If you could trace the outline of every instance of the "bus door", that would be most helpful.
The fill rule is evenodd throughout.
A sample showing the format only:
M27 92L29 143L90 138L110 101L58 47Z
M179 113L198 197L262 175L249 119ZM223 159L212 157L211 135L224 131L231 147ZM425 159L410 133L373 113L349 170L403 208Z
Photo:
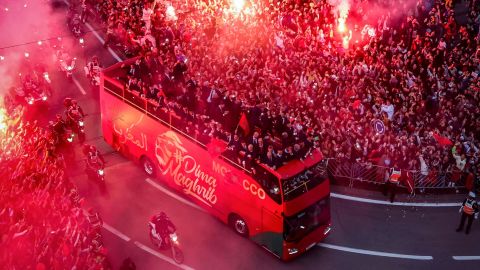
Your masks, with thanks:
M283 219L280 213L276 213L272 212L263 206L261 211L262 217L262 236L258 239L261 245L268 249L272 253L281 258L283 254Z

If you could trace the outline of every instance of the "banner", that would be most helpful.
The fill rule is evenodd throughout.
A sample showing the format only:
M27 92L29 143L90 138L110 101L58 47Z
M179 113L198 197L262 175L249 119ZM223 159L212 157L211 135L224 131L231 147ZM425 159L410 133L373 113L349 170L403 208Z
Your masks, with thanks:
M382 120L376 119L374 120L372 120L373 126L377 134L384 134L385 130L385 126Z

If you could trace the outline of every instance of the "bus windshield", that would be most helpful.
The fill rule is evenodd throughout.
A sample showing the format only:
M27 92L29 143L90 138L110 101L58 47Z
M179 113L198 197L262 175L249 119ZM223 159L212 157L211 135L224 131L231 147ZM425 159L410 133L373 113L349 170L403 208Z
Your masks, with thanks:
M323 162L319 162L319 163L300 173L288 179L282 181L283 193L284 201L289 201L305 193L309 190L317 186L327 179L326 174L325 165Z
M285 217L284 222L284 238L286 242L296 242L301 240L311 232L320 226L326 224L330 221L330 215L329 198L324 198L315 203L299 213L290 217Z

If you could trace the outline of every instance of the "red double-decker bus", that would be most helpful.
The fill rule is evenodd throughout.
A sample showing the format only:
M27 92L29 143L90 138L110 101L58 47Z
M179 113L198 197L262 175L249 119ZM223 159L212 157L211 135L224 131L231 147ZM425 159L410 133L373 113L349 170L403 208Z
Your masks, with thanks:
M232 227L240 235L248 237L281 259L289 260L300 255L324 239L329 233L331 220L329 196L330 189L321 152L315 149L303 160L292 160L275 170L257 161L250 171L224 153L226 143L218 139L199 140L194 133L186 129L184 120L159 104L125 88L126 71L123 67L136 60L132 59L114 65L104 70L101 77L100 100L103 136L107 143L126 156L139 163L146 173L186 196L213 215Z

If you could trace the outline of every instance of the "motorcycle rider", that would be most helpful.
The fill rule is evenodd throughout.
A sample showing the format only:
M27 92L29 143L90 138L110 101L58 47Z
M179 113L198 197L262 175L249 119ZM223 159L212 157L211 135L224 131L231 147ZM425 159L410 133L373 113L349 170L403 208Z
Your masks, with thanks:
M67 125L60 114L57 114L56 116L56 120L55 122L51 122L52 134L55 144L56 145L61 141L62 137L66 132L67 128Z
M89 78L92 84L94 84L98 85L99 81L100 68L101 68L99 61L97 56L93 56L91 61L87 63L87 66L85 67L85 71L87 78Z
M67 100L70 98L66 98L64 101L64 105L68 108L66 110L67 122L71 122L75 123L80 117L85 117L85 113L84 113L82 108L80 107L75 99L73 99Z
M62 48L60 48L56 53L57 61L59 62L61 71L66 73L68 78L71 76L76 63L76 57L72 57Z
M23 81L23 88L26 93L31 94L37 92L38 88L38 86L31 76L29 75L31 74L26 74Z
M103 225L103 221L97 212L94 211L93 208L89 208L87 217L89 222L96 231L100 231L100 230Z
M163 211L158 214L151 217L150 223L151 225L153 230L151 232L152 236L159 240L158 248L159 247L163 247L165 242L165 237L172 233L176 231L176 229L174 225L164 212Z
M83 148L83 152L87 158L87 163L89 167L88 169L93 170L95 165L100 162L100 166L104 166L105 162L104 158L94 145L91 145L85 144Z
M97 56L93 56L91 61L87 63L88 74L89 76L93 76L99 73L100 65Z

